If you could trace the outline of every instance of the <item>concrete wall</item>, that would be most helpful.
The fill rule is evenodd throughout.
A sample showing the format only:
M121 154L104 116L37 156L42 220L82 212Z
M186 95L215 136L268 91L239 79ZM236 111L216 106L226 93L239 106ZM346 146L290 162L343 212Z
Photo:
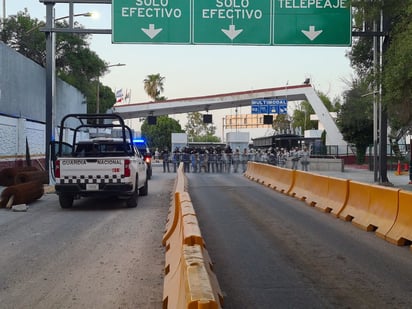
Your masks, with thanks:
M45 117L46 87L45 78L46 73L44 68L0 42L0 160L0 169L6 165L19 165L15 163L24 157L27 137L31 154L43 158L45 153ZM56 84L56 108L54 112L56 119L56 125L58 125L63 116L69 113L87 113L87 106L83 94L75 88L66 83L61 80L57 79ZM57 131L55 128L54 135L57 139Z
M344 172L344 160L340 158L339 159L319 158L310 158L310 161L309 170L314 171L329 171Z

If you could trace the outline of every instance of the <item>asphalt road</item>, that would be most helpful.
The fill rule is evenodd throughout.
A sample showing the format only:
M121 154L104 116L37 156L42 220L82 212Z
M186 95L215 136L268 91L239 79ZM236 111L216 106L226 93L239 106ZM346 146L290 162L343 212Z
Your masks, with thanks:
M253 182L238 174L188 174L189 189L203 235L225 298L225 308L412 308L412 252L406 247L398 247L335 217L321 212L296 199L284 195ZM170 201L170 193L176 173L163 173L157 165L149 184L149 196L139 198L139 206L134 209L123 208L124 204L114 200L83 199L70 210L60 209L55 194L47 194L34 204L23 214L0 208L0 309L45 308L162 308L164 249L161 244Z
M251 181L238 174L204 174L188 174L190 194L197 213L200 226L222 290L225 296L225 308L408 308L412 308L412 252L406 247L397 247L379 238L372 233L360 230L351 224L319 211L294 198L282 194Z
M139 197L137 208L128 209L124 207L124 203L111 199L84 199L76 201L73 209L64 210L60 208L56 194L47 194L30 206L27 212L20 213L0 208L0 309L30 309L83 308L87 309L140 308L162 308L164 249L161 243L170 202L170 195L175 175L171 174L154 174L149 183L149 196Z

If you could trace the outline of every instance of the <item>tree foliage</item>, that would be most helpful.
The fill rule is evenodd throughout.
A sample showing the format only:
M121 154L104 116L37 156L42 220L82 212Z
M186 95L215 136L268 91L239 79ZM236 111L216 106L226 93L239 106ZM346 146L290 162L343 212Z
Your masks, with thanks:
M384 95L384 102L386 102L390 124L393 130L393 137L397 139L405 134L405 132L412 128L412 36L412 4L410 1L402 14L399 14L398 21L394 27L391 36L391 42L386 52L383 75L383 84L385 88Z
M293 115L292 128L303 128L303 130L313 130L317 129L318 121L310 120L310 115L315 113L314 109L308 101L302 101L298 107L294 111ZM335 99L333 103L324 93L318 92L319 97L329 112L337 112L341 109L341 105L338 99Z
M392 137L398 139L410 129L412 124L412 92L410 87L412 80L412 26L410 22L412 18L412 3L408 1L386 0L374 1L359 0L351 2L355 9L355 27L371 34L357 38L353 45L351 51L348 55L352 65L360 78L370 85L365 89L365 93L379 90L379 85L382 85L382 104L384 113L388 116L390 126L393 130ZM382 32L384 33L382 50L383 65L381 68L379 58L374 63L373 31L378 31L382 21L383 27Z
M287 132L290 128L291 122L287 114L279 114L274 117L274 118L272 126L273 129L282 132Z
M97 85L98 77L102 76L107 70L107 63L102 60L94 51L90 50L88 40L89 36L85 34L55 33L56 42L55 49L56 76L75 87L85 95L88 106L88 112L94 112L96 109ZM46 38L44 33L38 30L45 25L45 21L41 21L36 18L32 19L27 10L19 12L15 16L11 16L4 21L4 25L0 33L1 40L10 47L44 67L46 66ZM100 84L100 111L103 112L112 107L115 102L115 95L109 88ZM55 26L58 28L68 28L67 21L56 21ZM79 23L74 26L80 27Z
M195 142L218 142L221 140L215 134L216 130L216 126L210 123L204 123L202 114L198 112L191 112L193 113L188 113L187 118L188 120L186 126L185 124L185 129L189 140Z
M394 136L398 137L410 127L411 119L407 112L399 114L400 108L408 107L411 96L409 92L410 84L410 75L404 73L412 70L411 47L411 39L409 25L412 16L410 1L387 0L370 1L366 0L352 0L351 3L354 9L354 26L367 34L355 39L351 51L348 55L352 65L362 82L368 84L364 94L371 92L380 92L382 96L380 119L380 134L379 145L381 161L380 167L380 181L384 183L389 181L387 175L387 155L388 119L390 127L394 128ZM378 47L374 49L373 38L375 32L380 30L383 36L376 36L379 41L382 37L382 54L381 52L382 62L373 57L375 51L381 51ZM401 79L406 76L406 80ZM401 113L405 112L404 108Z
M143 81L144 85L144 89L150 98L154 101L163 101L167 99L163 96L159 96L163 93L164 89L164 83L165 77L161 76L158 72L157 74L152 74L147 76Z
M180 123L174 119L170 118L166 115L162 116L158 116L157 119L156 125L149 125L146 118L141 127L141 134L146 140L150 148L153 149L157 148L161 150L167 147L169 151L171 148L171 133L183 133Z
M365 91L368 87L367 83L358 82L354 82L352 88L345 93L345 101L341 108L340 112L338 114L337 124L341 131L344 139L349 143L355 144L356 150L357 163L362 165L365 161L365 155L367 147L373 143L373 105L369 96L364 96Z

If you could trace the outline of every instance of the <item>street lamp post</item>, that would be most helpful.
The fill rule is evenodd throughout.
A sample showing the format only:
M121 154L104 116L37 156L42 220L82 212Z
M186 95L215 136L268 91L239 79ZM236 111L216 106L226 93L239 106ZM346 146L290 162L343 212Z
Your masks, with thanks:
M1 29L3 29L5 21L6 15L6 0L3 0L3 16L1 24Z
M46 146L45 167L46 171L50 172L49 166L50 156L50 152L49 145L54 138L55 122L56 96L55 98L56 86L55 57L55 22L57 20L68 18L70 19L69 25L71 30L73 27L73 10L71 6L70 11L70 15L62 17L56 19L54 13L54 5L56 4L51 2L46 4L46 28L45 32L46 38L46 94L45 117L45 142ZM81 16L91 16L91 13L75 14ZM28 30L32 32L32 29Z
M54 22L61 20L63 20L69 18L69 28L73 28L74 20L73 22L73 17L92 17L93 15L93 13L89 12L84 12L86 13L73 14L75 15L71 16L70 15L57 18L54 19ZM46 25L45 24L42 20L40 23L27 31L26 34L28 34L37 29Z
M97 79L97 86L96 103L96 113L97 115L100 111L100 77L98 74ZM119 64L114 64L110 65L110 64L104 67L106 69L112 67L117 67L124 66L127 64L117 63Z

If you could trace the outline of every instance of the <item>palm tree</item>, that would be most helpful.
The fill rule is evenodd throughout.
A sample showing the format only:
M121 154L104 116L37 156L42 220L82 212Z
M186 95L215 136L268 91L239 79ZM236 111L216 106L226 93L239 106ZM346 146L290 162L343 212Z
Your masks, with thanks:
M144 84L144 89L150 98L151 98L155 101L164 100L166 99L164 97L160 97L160 95L164 90L164 81L165 77L160 76L159 72L158 74L153 74L149 75L145 78L143 82Z

